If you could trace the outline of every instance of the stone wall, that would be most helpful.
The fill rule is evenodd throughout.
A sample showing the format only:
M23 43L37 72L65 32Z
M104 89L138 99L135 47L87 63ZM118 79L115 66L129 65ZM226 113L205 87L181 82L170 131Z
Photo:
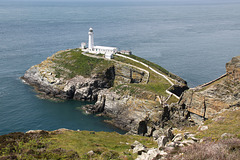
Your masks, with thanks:
M117 63L114 65L115 69L115 77L114 84L117 85L121 84L136 83L143 83L143 84L148 82L148 80L149 76L147 72L139 69L136 67L132 67L134 66L126 65L121 63Z

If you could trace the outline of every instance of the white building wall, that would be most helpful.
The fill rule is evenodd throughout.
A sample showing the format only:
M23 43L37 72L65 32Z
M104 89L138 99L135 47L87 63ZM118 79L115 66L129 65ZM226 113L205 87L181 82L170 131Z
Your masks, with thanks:
M84 47L84 43L81 44L81 47L83 51L96 54L105 54L105 58L111 59L112 57L113 59L113 54L115 54L118 50L118 49L114 47L98 46L94 46L94 35L93 30L94 29L90 28L88 33L89 37L88 44L88 48L86 48Z
M93 34L94 36L93 30L94 29L90 28L88 33L89 35L88 49L91 51L94 47L94 38Z

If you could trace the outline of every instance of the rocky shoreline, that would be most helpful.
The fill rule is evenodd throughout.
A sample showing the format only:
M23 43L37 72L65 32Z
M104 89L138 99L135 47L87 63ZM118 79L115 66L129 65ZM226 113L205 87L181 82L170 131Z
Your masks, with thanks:
M228 116L234 114L239 115L240 98L238 93L239 89L240 76L240 57L234 57L230 62L226 64L226 74L210 83L187 90L187 86L183 83L179 82L180 85L175 85L171 87L177 95L181 95L180 99L176 104L176 101L167 103L166 99L172 98L163 94L159 96L155 93L141 88L149 81L150 72L146 73L133 65L127 65L110 61L105 62L100 60L96 63L105 65L103 66L97 66L93 67L90 74L85 73L85 75L77 74L72 76L72 71L67 67L74 62L71 58L66 67L59 58L63 54L65 59L73 56L70 50L58 52L41 63L30 68L21 78L28 84L32 86L45 98L66 100L71 99L85 101L95 101L96 103L92 105L87 105L82 108L87 114L97 114L101 116L107 116L112 119L106 122L129 132L124 136L133 135L141 135L147 137L152 137L158 146L150 149L138 141L131 144L130 152L138 155L137 160L156 159L196 159L199 155L197 151L207 153L202 156L202 159L222 156L231 155L226 158L239 157L238 148L235 148L240 146L240 140L234 137L239 136L239 131L235 133L227 133L229 126L220 131L221 135L218 135L217 139L223 139L213 143L211 138L198 138L199 134L208 133L209 128L207 125L203 126L203 120L210 120L208 124L214 123L211 129L215 132L214 127L218 128L223 123L233 124L232 130L237 130L233 117ZM45 131L30 131L25 134L57 134L62 133L64 134L70 130L64 129L51 132ZM182 132L180 128L195 125L194 133L186 131ZM98 151L91 150L85 154L89 158L98 155ZM214 145L221 146L219 154L217 151L209 152L208 150ZM71 152L63 150L59 153L66 153L78 159L79 157L76 152ZM227 115L221 116L224 111L232 111ZM135 85L141 85L136 91ZM229 147L233 147L234 151L229 150ZM201 124L196 129L196 123ZM94 61L94 58L87 61ZM113 153L112 151L107 154Z
M86 113L107 116L112 119L107 122L132 134L137 134L147 136L152 136L154 131L160 128L174 127L191 126L215 115L223 109L227 109L233 106L239 106L239 75L240 57L235 57L226 65L227 69L227 74L212 83L199 87L187 90L186 82L177 77L178 81L171 90L181 96L179 101L171 102L167 102L171 97L164 95L165 91L160 95L146 89L141 89L154 82L153 87L157 81L162 81L160 85L166 87L166 91L170 86L167 82L158 77L149 71L115 60L106 60L101 57L83 55L80 49L68 50L58 52L38 65L36 65L27 70L22 79L35 88L43 97L48 98L71 99L85 101L95 101L96 103L92 105L87 105L82 108ZM93 66L90 70L85 65L78 67L78 65L87 62ZM80 68L80 73L73 73ZM155 79L148 79L153 77Z
M151 136L151 132L160 126L165 127L169 125L174 124L178 126L182 123L183 124L191 125L187 118L178 113L185 112L180 108L174 105L160 104L156 94L150 91L135 88L140 94L133 95L131 88L127 91L124 87L132 87L127 84L145 85L149 80L149 73L146 73L138 67L120 62L102 60L99 58L88 57L81 54L81 51L69 50L58 52L38 65L33 66L27 70L23 77L21 77L24 81L35 88L40 93L41 97L47 98L62 99L66 100L71 99L85 101L96 101L95 105L88 105L83 107L86 113L97 114L107 116L112 118L109 123L132 133ZM87 57L91 61L97 60L105 65L107 63L106 67L99 71L97 71L99 67L92 68L91 73L87 76L77 74L69 78L66 77L74 72L68 69L74 61L74 59L67 63L66 60L73 57L75 52L79 52L79 56L83 56ZM177 82L181 86L175 85L178 91L184 88L181 92L187 88L186 83ZM167 96L160 96L164 99L167 99ZM164 82L168 89L167 82ZM120 86L113 89L113 86ZM59 72L61 73L59 77ZM179 80L180 78L176 76Z

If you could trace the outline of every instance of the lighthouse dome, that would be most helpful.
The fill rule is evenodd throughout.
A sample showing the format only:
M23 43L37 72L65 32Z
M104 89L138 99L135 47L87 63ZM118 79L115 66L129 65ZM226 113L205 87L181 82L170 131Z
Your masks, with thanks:
M93 29L91 28L90 27L89 32L93 32Z

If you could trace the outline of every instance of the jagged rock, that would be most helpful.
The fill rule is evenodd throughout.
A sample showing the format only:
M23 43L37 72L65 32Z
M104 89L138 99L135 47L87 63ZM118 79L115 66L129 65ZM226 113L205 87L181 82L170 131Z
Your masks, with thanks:
M199 117L196 119L199 123L203 120L214 117L215 115L219 113L224 109L228 109L232 107L239 107L240 105L240 96L239 92L240 88L239 81L240 83L240 56L236 56L238 57L233 57L231 61L226 64L226 74L215 80L203 85L189 90L184 92L178 104L182 107L186 108L189 112L191 116Z
M176 148L174 147L165 147L164 150L165 152L170 153L176 150Z
M145 121L140 121L138 125L138 135L142 135L143 136L148 132L147 129L148 131L147 122Z
M238 57L233 57L231 61L227 63L226 64L226 71L228 74L228 81L235 83L239 82L240 80L240 73L239 75L240 71L240 56L236 56Z
M136 154L140 155L144 152L147 152L147 150L145 146L139 142L137 141L135 141L131 146L132 150L133 148L133 153L138 153Z
M195 137L195 134L192 134L188 132L185 132L184 134L184 138L187 139L194 137Z
M167 144L166 147L176 147L176 143L175 142L171 142Z
M52 97L58 99L70 99L86 101L96 101L95 105L87 105L82 108L87 112L85 113L99 113L104 116L112 118L111 120L107 121L117 127L130 132L128 133L135 133L147 136L153 135L154 129L160 127L166 128L175 125L183 124L184 118L179 115L178 108L165 105L163 108L156 99L157 95L153 92L142 90L140 94L133 95L127 89L126 94L124 88L130 86L123 84L135 83L147 84L149 80L149 72L136 66L115 61L107 65L103 64L105 66L98 66L94 68L87 74L81 74L81 72L75 73L72 64L76 65L71 58L77 51L82 58L87 55L82 54L80 50L76 49L77 50L60 51L47 59L40 64L34 66L27 70L22 79L39 91L44 98L48 98ZM185 85L182 80L177 77L179 85L178 90ZM112 88L112 86L122 84L120 88ZM170 76L175 76L169 73ZM169 119L172 121L168 123Z
M54 131L53 132L57 134L60 134L67 131L72 131L70 130L65 128L62 128L58 129Z
M184 147L184 144L183 143L179 143L178 142L177 147Z
M183 138L182 134L180 133L176 135L172 140L172 141L176 142L177 141L181 141Z
M167 129L166 131L166 135L171 141L174 137L174 134L172 132L172 128L171 127Z
M200 141L198 138L192 137L191 138L192 140L196 142Z
M135 140L133 144L131 144L131 149L134 149L137 145L141 145L141 143L137 141L136 142Z
M169 140L169 138L165 136L162 136L157 139L158 146L159 148L163 148Z
M201 131L208 130L208 126L199 126L197 130Z
M154 133L152 135L155 140L157 140L160 136L164 134L164 130L162 128L158 129L152 132Z
M195 137L195 134L192 134L188 132L185 132L184 134L184 138L187 139Z
M185 132L184 134L184 138L187 139L188 139L190 133L189 132Z
M149 149L147 153L142 153L142 155L139 155L136 160L157 160L161 158L162 156L160 155L164 155L165 151L164 153L159 151L160 150L152 148L150 149Z
M191 145L195 143L195 141L191 140L186 140L182 141L182 144L187 145Z
M155 131L155 128L148 126L147 127L147 134L146 132L145 136L150 137L152 136L154 131Z
M30 130L25 133L38 133L42 131L43 130Z

